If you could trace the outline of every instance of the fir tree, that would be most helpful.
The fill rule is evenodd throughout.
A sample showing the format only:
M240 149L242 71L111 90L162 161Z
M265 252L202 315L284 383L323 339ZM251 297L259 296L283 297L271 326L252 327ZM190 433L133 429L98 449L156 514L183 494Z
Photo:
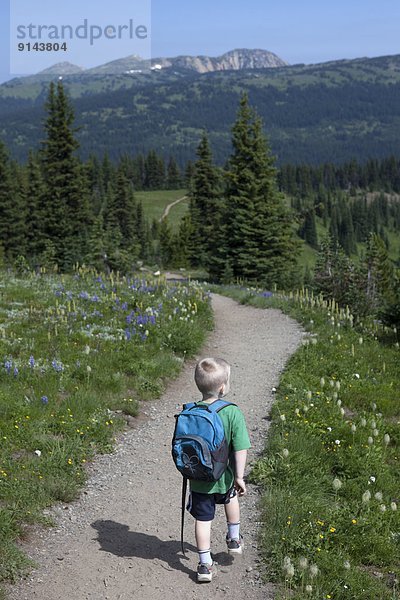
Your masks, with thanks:
M192 232L192 237L189 243L189 253L192 265L205 267L212 270L216 255L216 247L220 233L223 206L220 189L220 180L217 169L213 165L212 155L207 135L205 132L197 150L198 159L195 165L190 196L190 216Z
M84 175L82 167L74 153L79 145L75 137L75 132L73 128L74 115L61 82L56 86L51 82L46 108L48 113L45 125L46 139L43 143L42 160L45 185L45 192L43 198L43 229L45 238L51 240L55 248L57 263L64 269L70 269L75 262L82 260L86 250L88 233L92 218L89 205L88 183Z
M243 278L257 281L267 286L277 285L284 286L290 283L296 259L297 249L291 225L291 220L282 196L277 189L276 173L267 143L262 131L261 121L249 106L247 97L245 94L241 100L237 120L233 128L233 154L229 163L226 197L227 201L225 218L227 226L225 240L226 258L235 278Z
M179 189L182 184L180 172L176 160L172 157L170 157L167 167L167 189Z

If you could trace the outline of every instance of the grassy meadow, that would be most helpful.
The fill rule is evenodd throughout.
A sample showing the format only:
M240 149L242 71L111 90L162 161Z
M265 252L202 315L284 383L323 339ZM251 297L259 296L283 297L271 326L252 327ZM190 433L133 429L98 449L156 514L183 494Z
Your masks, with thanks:
M135 198L142 203L144 215L151 223L154 219L159 221L168 205L172 204L175 201L186 196L188 190L181 189L179 190L167 190L141 191L135 192ZM188 210L189 200L187 198L170 209L168 219L173 231L177 231L181 220Z
M130 279L116 275L104 276L81 270L70 276L28 274L22 278L5 272L0 274L0 547L0 580L12 580L30 566L17 545L31 524L47 523L42 510L58 501L69 502L77 496L86 478L86 467L97 453L112 451L117 433L125 424L124 417L136 416L141 401L160 397L167 379L177 375L185 358L198 350L212 326L212 315L208 297L197 285L167 285L161 280Z
M400 352L397 331L386 329L374 322L355 325L349 311L304 294L282 296L235 288L220 290L242 302L264 308L273 306L282 309L302 323L308 333L303 345L290 360L281 378L272 412L272 422L264 455L253 467L251 479L262 487L262 546L267 578L280 584L277 599L394 600L399 598L400 558Z

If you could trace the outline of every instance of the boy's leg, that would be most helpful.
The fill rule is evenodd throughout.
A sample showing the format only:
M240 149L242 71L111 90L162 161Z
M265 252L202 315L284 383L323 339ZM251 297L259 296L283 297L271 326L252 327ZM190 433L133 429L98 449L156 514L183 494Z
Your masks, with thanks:
M199 555L199 559L201 564L212 564L211 551L211 527L212 521L205 521L195 520L195 533L196 543Z
M227 539L228 551L231 554L241 554L243 551L243 539L240 533L240 509L238 497L236 494L233 498L231 498L229 503L224 505L228 529L226 539Z

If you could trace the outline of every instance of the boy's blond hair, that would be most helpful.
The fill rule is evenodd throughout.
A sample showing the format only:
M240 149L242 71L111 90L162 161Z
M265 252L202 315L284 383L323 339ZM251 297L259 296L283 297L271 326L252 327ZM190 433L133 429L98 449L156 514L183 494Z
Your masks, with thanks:
M224 359L216 358L205 358L197 363L195 370L195 381L198 388L203 395L203 397L211 397L219 394L222 385L227 384L230 376L230 365Z

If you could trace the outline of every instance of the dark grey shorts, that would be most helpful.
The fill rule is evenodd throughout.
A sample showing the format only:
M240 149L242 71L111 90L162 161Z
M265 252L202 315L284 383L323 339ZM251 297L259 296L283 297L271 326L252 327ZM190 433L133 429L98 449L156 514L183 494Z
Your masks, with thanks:
M194 491L190 493L187 509L196 520L203 521L210 521L214 519L216 506L218 504L228 504L232 498L236 496L236 491L233 487L224 494L210 494L195 492Z

